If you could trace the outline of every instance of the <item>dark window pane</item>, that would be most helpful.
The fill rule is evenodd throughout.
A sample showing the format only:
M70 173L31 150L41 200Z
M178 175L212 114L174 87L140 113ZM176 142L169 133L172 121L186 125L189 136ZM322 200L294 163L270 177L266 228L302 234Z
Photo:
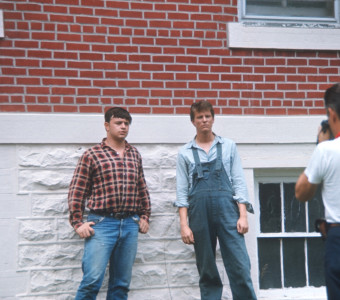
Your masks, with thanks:
M302 287L306 286L305 258L304 245L304 238L284 238L283 241L283 258L284 280L284 287Z
M258 238L258 246L259 268L259 273L260 289L282 288L281 275L280 250L280 240L273 238Z
M265 233L281 232L281 203L280 184L275 183L265 184L260 183L259 186L260 210L260 232Z
M312 286L318 287L325 286L324 267L324 243L321 238L309 238L307 241L308 264L309 278L309 285Z
M309 226L309 232L315 232L315 228L314 223L315 225L315 220L319 218L324 218L324 206L322 200L321 191L321 187L320 184L315 195L312 199L308 201L308 206Z
M336 0L246 0L246 14L250 16L266 16L289 17L294 17L329 18L334 18L335 14L334 4Z
M285 228L285 232L306 232L306 220L305 203L298 201L295 197L295 183L284 183L284 206Z

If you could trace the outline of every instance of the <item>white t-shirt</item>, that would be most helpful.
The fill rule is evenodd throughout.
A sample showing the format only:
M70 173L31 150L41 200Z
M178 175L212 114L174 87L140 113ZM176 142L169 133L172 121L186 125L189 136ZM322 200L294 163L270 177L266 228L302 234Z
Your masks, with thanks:
M340 223L340 137L331 141L326 141L318 144L309 162L305 172L309 182L313 184L318 184L322 183L322 196L325 209L325 217L328 223Z

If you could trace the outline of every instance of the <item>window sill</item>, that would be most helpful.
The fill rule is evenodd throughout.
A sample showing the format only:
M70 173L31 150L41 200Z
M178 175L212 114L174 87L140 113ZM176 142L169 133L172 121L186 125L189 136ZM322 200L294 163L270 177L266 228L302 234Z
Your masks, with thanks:
M340 50L340 28L310 28L282 27L249 25L241 23L228 23L227 29L228 43L229 48L269 49L280 49L303 50Z

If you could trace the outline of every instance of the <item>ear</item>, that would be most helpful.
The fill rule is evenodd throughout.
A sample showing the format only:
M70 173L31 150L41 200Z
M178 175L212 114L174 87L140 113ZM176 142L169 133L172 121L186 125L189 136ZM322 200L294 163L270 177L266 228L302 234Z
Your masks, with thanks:
M333 123L335 123L336 122L338 118L336 112L335 113L334 109L330 108L328 108L328 117L329 115L328 119Z
M109 129L109 123L108 122L104 122L104 126L106 131L110 130Z

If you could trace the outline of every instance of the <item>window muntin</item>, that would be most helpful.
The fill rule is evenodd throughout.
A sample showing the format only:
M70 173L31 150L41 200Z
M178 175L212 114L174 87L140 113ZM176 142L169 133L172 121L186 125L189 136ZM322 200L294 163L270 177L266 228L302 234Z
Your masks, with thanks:
M332 0L243 0L242 15L242 19L246 19L277 20L282 20L303 22L307 21L322 22L338 22L339 18L338 16L339 6L338 1Z
M315 232L314 223L317 218L323 217L324 213L320 189L311 201L304 203L297 201L294 195L295 184L296 180L288 179L273 178L266 180L259 179L257 184L258 194L259 215L258 254L259 285L261 290L274 289L315 287L320 287L325 286L323 272L323 251L324 243L319 234Z

